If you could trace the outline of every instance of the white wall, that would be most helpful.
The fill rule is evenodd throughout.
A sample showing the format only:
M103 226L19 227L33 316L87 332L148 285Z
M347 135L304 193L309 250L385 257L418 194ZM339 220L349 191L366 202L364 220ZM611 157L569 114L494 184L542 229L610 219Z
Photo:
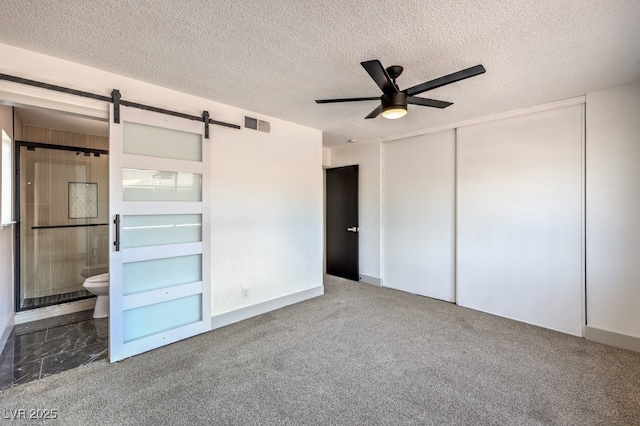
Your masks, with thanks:
M640 128L640 83L586 95L586 166L587 292L587 326L635 337L640 337Z
M331 149L331 167L338 167L359 164L359 262L360 274L364 281L378 284L381 277L380 268L380 208L381 204L380 193L380 152L381 146L379 142L368 142L344 145Z
M212 138L213 212L211 271L212 275L212 313L219 313L250 306L322 286L322 135L320 131L249 112L252 116L271 121L271 134L266 134L249 130L232 130L211 125ZM124 99L196 115L207 109L213 119L239 124L247 111L59 59L0 44L0 58L11 58L1 62L0 72L109 96L113 88L119 89ZM0 81L0 99L49 107L96 116L106 117L109 104ZM241 299L241 288L249 288L249 298ZM12 253L1 247L0 258L4 259Z
M322 150L322 163L323 167L331 167L331 156L332 152L330 148L323 147Z
M455 129L384 143L382 151L383 165L383 281L385 286L451 302L455 300Z
M2 351L7 335L13 325L14 302L13 283L13 226L0 228L0 352ZM12 108L4 105L0 105L0 129L4 130L13 140L13 119ZM0 149L0 164L2 164L2 153ZM2 169L2 174L6 171Z
M490 140L503 137L505 130L499 123L519 117L534 119L525 135L523 152L508 142L503 146L466 146L460 161L478 168L462 170L463 202L458 206L462 219L463 234L457 245L463 257L458 270L474 295L470 304L463 294L461 304L544 326L580 335L585 297L581 290L580 275L585 266L585 259L581 259L581 244L586 245L586 303L586 337L640 351L640 288L638 284L640 269L640 132L640 83L586 95L586 114L580 123L578 109L585 98L577 98L452 124L436 130L459 129L464 139L465 128L488 125L484 137ZM505 244L498 252L490 249L498 242L492 237L477 238L468 232L474 228L467 221L482 221L487 219ZM335 165L362 164L363 155L356 147L346 147L347 159ZM550 142L562 132L573 141L558 158L558 147ZM586 164L580 159L577 142L584 128ZM379 181L361 181L363 191L380 191ZM567 116L560 122L544 113L566 108ZM544 135L551 136L537 149L528 136ZM504 203L501 208L483 203L487 196L500 198ZM465 210L467 200L480 210L480 218ZM488 270L500 281L497 289L486 279ZM516 266L528 256L535 260L520 271ZM522 286L533 288L541 284L538 294L522 293ZM581 213L579 197L586 193L585 210ZM584 178L583 191L576 192L581 174ZM580 241L580 232L586 215L584 241ZM434 130L427 129L405 137L419 136ZM469 274L465 279L463 264L470 264ZM522 191L517 187L518 174L524 186ZM507 278L516 285L510 288L504 286ZM551 259L560 252L561 263ZM510 245L519 249L513 252L504 249ZM548 255L539 249L550 245ZM378 211L378 207L370 204L369 211ZM554 238L560 238L558 247L553 242ZM332 148L332 154L345 149ZM504 229L514 230L510 236ZM475 290L474 283L481 283Z
M297 290L304 290L322 285L322 214L323 179L321 143L315 130L271 118L271 134L247 131L241 132L219 128L213 129L212 162L212 311L214 315L230 311L244 306L249 302L242 299L241 288L249 288L249 301L266 301Z
M568 107L469 126L458 129L458 174L457 281L459 305L507 317L576 335L582 335L582 126L582 105Z

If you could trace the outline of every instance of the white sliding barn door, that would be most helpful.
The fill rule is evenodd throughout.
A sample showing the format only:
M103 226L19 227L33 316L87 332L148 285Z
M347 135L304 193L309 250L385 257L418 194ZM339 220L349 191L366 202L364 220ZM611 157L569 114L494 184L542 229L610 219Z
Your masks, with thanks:
M455 207L455 130L450 130L383 144L383 285L389 287L451 302L455 301L454 263Z
M458 129L458 215L457 238L457 293L459 305L576 335L582 334L583 241L582 204L582 105L576 105L470 126Z
M209 252L210 248L209 213L210 200L208 191L210 154L209 141L203 138L204 123L132 108L120 107L120 124L110 123L110 225L113 244L110 254L110 280L109 359L113 362L210 330L210 289Z

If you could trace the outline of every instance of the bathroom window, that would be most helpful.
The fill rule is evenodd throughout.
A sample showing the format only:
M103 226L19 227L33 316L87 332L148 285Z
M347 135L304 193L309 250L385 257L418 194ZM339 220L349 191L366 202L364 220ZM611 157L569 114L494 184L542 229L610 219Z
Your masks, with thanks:
M0 225L9 225L12 221L12 157L11 153L12 143L11 139L3 129L2 132L2 144L0 157L1 161L0 192Z

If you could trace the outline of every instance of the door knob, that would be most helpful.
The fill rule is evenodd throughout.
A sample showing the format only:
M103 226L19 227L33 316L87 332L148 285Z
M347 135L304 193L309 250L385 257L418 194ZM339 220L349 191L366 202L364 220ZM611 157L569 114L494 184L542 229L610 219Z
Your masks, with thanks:
M359 230L359 228L357 227L351 227L346 229L348 230L346 231L354 232L358 232Z

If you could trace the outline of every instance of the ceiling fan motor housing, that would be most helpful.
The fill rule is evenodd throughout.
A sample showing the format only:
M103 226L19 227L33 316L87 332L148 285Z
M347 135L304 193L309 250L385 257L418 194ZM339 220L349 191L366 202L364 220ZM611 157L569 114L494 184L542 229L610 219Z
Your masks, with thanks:
M399 92L397 93L392 93L384 94L381 96L382 108L382 112L388 109L397 108L407 108L407 94L404 92Z

